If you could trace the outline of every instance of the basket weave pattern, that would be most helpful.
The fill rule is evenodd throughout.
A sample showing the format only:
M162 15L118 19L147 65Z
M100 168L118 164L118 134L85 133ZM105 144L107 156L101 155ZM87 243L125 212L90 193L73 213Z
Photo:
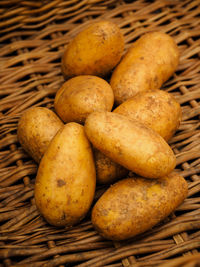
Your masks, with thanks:
M200 2L187 0L179 1L151 1L139 0L135 1L97 0L72 0L36 1L0 0L0 7L0 149L0 266L94 266L126 267L133 266L182 266L184 265L173 265L173 257L178 262L180 256L190 255L189 259L184 266L191 263L200 262L198 255L191 256L197 253L200 247L200 175L200 135L199 124L200 106L198 102L200 97L200 41L198 37L200 33ZM125 37L126 49L139 37L148 31L157 30L170 34L178 44L181 54L180 63L176 72L161 88L174 95L182 107L183 115L183 120L175 136L169 141L177 158L177 164L176 171L181 173L187 180L189 187L189 196L180 207L163 222L144 234L129 241L119 242L113 242L106 240L99 236L92 226L90 219L90 214L78 225L68 229L58 229L47 224L39 214L34 203L34 185L37 167L33 160L25 153L18 142L16 134L17 122L23 111L32 106L45 106L53 109L53 102L55 94L64 81L61 74L60 61L64 48L73 37L92 21L107 19L116 23L121 29ZM105 187L97 187L96 199L104 192Z

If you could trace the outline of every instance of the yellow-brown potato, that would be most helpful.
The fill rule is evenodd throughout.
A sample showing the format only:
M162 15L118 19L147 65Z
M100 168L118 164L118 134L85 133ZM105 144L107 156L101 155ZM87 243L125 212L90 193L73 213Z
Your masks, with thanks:
M113 72L110 83L114 93L116 104L120 104L135 95L139 92L144 91L151 89L159 89L164 82L173 74L178 64L179 60L179 51L177 46L173 39L168 35L164 33L160 32L151 32L145 34L133 44L124 57L120 63Z
M167 92L160 90L152 90L148 91L139 93L134 97L127 100L117 107L113 112L126 116L131 119L137 120L144 124L155 131L163 137L167 142L171 138L178 128L180 124L182 115L180 104L178 103L172 95Z
M46 150L50 142L55 135L58 131L64 125L57 115L52 111L47 108L43 107L34 107L29 109L24 112L19 120L18 125L17 133L18 139L20 143L26 152L38 163Z
M122 240L130 238L142 233L150 229L155 225L166 217L180 205L187 196L187 183L183 177L176 173L172 173L160 179L153 179L151 180L140 177L128 178L120 181L110 187L100 198L95 205L92 211L92 222L97 231L105 238L113 240Z
M176 159L170 147L160 135L140 122L131 120L120 114L109 112L92 112L87 118L85 122L85 130L89 139L96 148L114 161L126 168L144 177L151 178L159 178L170 173L174 168L176 164Z
M65 82L61 88L57 92L54 103L55 109L60 118L65 122L79 122L83 123L89 114L94 111L111 111L114 101L114 97L112 89L110 85L106 81L101 78L95 76L87 75L82 75L73 78Z
M99 151L95 149L94 150L94 154L96 170L96 178L98 183L101 184L109 184L114 182L122 178L125 178L128 174L128 170L123 167L110 159Z
M111 70L117 65L121 58L123 52L124 46L124 38L117 25L109 21L101 21L92 24L78 34L69 44L66 49L62 58L62 71L65 78L70 78L79 75L94 75L102 77L110 73Z
M46 220L51 224L57 226L70 226L78 222L84 218L90 207L94 197L96 181L95 167L91 147L84 131L84 127L76 123L68 123L60 130L58 132L49 145L40 163L36 179L35 190L35 199L37 207Z

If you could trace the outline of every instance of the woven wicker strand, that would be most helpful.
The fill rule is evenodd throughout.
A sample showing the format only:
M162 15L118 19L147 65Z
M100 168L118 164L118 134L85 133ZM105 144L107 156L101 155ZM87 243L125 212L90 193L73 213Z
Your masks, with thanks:
M141 0L132 1L128 0L53 0L35 1L4 0L0 2L0 149L0 266L92 266L129 267L158 266L163 267L188 266L196 266L200 261L200 140L200 108L199 104L200 92L200 42L199 38L200 28L200 2L196 0L157 0L153 1ZM129 48L132 42L148 31L156 30L166 32L172 36L178 45L181 53L180 63L175 74L161 88L173 94L182 107L183 119L178 130L169 142L177 158L176 171L186 178L189 188L188 198L169 217L149 231L128 241L114 242L102 238L94 229L90 220L90 212L80 224L73 227L61 229L48 225L38 212L34 202L34 184L38 165L23 151L18 141L16 134L18 119L25 110L33 106L43 106L53 109L53 102L55 94L64 81L61 72L60 64L63 50L74 36L90 23L105 19L111 20L119 26L125 37L125 51ZM95 200L106 190L105 185L97 188Z

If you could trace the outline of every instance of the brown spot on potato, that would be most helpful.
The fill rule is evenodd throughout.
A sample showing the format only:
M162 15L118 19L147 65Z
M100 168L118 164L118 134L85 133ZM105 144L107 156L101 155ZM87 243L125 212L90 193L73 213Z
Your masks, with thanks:
M65 220L66 219L66 215L64 211L61 216L61 220Z
M154 82L155 88L159 88L159 80L158 76L155 76L154 78Z
M72 204L71 203L71 196L66 196L68 197L67 204L68 205Z
M57 182L57 186L60 187L64 186L66 183L64 180L60 179L58 179Z
M109 212L109 210L102 208L102 210L99 210L100 214L103 216L107 216Z

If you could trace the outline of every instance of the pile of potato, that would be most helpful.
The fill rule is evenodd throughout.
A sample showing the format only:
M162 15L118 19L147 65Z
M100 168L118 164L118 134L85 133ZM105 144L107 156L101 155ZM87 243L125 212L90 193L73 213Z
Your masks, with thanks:
M169 215L187 197L187 182L177 173L173 172L176 165L176 157L167 142L173 135L178 128L181 120L181 108L172 95L159 89L164 82L174 73L179 61L179 54L177 46L172 38L163 32L150 32L144 35L136 41L122 58L124 47L124 38L117 25L107 21L101 21L91 25L76 36L68 45L62 58L62 71L66 81L58 91L55 97L54 107L56 113L44 107L34 107L24 112L19 121L18 128L18 138L22 146L39 165L35 186L35 201L40 212L49 223L56 226L71 226L77 223L85 217L92 205L95 193L96 183L103 184L110 184L116 182L101 196L92 209L92 222L97 231L106 238L114 240L121 240L132 237L149 229ZM114 68L109 84L105 80ZM135 174L127 179L129 170Z

